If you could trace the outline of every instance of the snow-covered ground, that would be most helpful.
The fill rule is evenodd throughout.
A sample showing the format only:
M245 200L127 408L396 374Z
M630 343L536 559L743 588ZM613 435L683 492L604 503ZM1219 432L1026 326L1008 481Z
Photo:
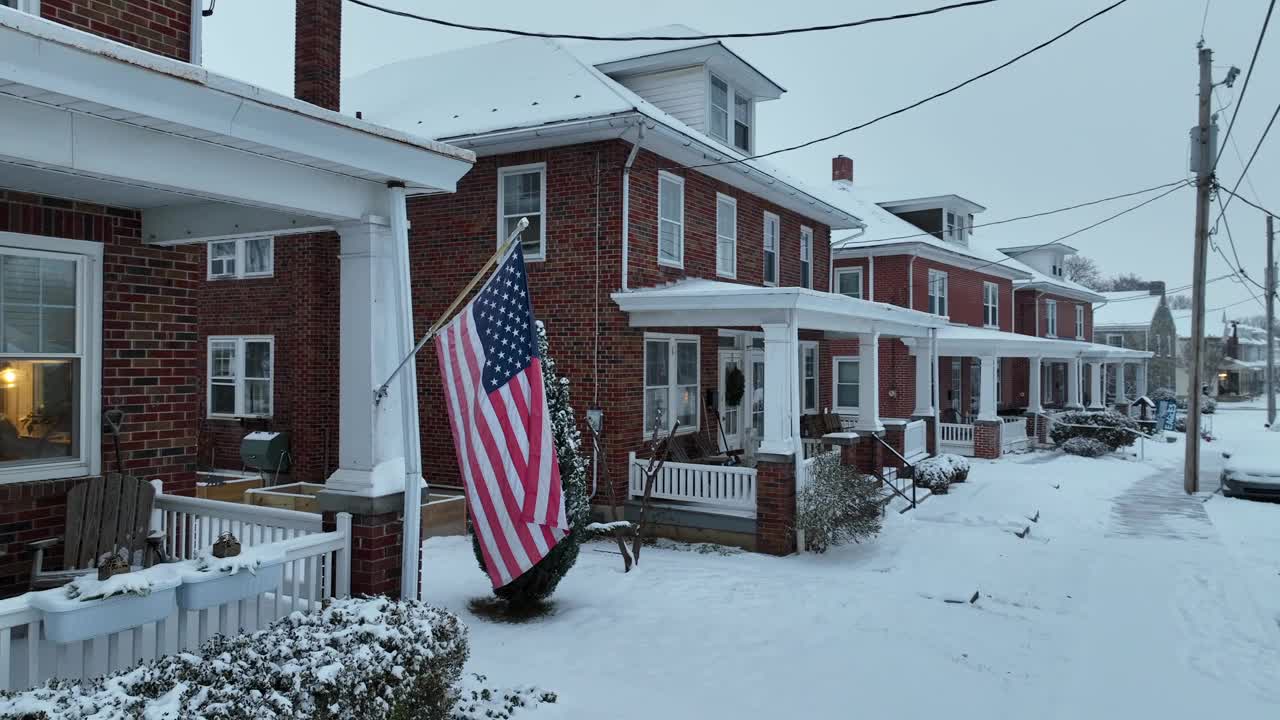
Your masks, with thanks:
M784 558L646 547L640 567L626 576L606 543L589 544L557 592L555 615L524 625L494 624L466 610L469 599L488 595L488 584L464 538L431 539L423 548L426 599L456 611L472 627L471 669L499 685L533 684L558 693L560 702L528 712L531 718L774 718L778 717L1011 718L1280 718L1280 506L1181 493L1181 441L1174 444L1146 443L1145 461L1117 456L1094 460L1038 452L992 463L975 460L969 481L903 515L892 514L876 541L819 554ZM1207 465L1225 448L1244 443L1280 442L1280 434L1263 434L1260 411L1223 404L1214 422L1219 441L1205 445ZM1030 525L1026 540L1014 535Z

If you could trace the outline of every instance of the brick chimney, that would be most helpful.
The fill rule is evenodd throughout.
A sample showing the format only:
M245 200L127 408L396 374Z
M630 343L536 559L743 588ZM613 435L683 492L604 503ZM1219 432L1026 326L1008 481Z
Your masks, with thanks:
M295 97L299 99L324 108L336 111L340 109L341 31L341 13L343 0L296 0L295 23Z
M832 159L832 181L841 186L847 188L853 186L853 159L842 155L838 155Z
M1165 295L1166 287L1165 283L1162 281L1151 281L1149 284L1149 295L1157 296L1161 296Z

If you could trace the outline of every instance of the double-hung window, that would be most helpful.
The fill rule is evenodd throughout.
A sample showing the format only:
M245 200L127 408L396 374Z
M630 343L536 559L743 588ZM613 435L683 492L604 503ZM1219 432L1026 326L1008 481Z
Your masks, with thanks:
M270 277L273 273L273 237L261 237L259 238L246 238L209 242L207 247L208 265L208 279L235 279L255 277Z
M934 269L930 269L927 276L928 280L928 313L943 316L948 316L948 276L946 272Z
M1056 300L1045 300L1045 336L1050 337L1058 337L1057 331L1058 311Z
M801 409L803 413L815 413L818 409L818 343L805 341L800 343L799 367L801 391Z
M801 226L800 233L800 266L801 274L800 283L802 288L813 288L812 278L813 260L813 230L806 226Z
M984 294L983 298L984 310L984 325L988 327L998 327L999 323L999 288L998 284L991 282L984 282Z
M1077 304L1075 307L1075 339L1079 340L1083 340L1085 336L1085 310L1083 305Z
M102 244L0 233L0 482L49 479L98 473L101 391L101 300Z
M683 267L684 228L684 179L680 177L664 171L659 171L658 213L659 217L658 258L659 263L676 267Z
M717 241L716 249L717 255L717 274L724 277L736 278L737 206L736 199L729 196L717 193L716 231Z
M863 270L860 266L852 268L839 268L835 270L835 292L856 299L863 299Z
M505 167L498 169L498 244L502 245L515 229L521 218L528 218L529 224L521 235L520 242L526 260L543 260L546 256L546 163L535 163L526 165Z
M1107 345L1115 347L1123 347L1123 335L1119 334L1108 334L1106 338Z
M682 430L695 430L698 426L698 398L700 359L699 340L697 336L645 334L643 419L645 439L650 437L656 425L661 435L667 433L678 420Z
M734 88L725 80L712 73L710 80L708 111L709 115L709 128L711 136L744 152L750 152L753 120L753 103L751 98Z
M853 356L833 357L833 407L837 413L856 413L859 408L860 399L859 358Z
M213 417L233 418L242 417L272 417L274 342L272 336L209 336L208 341L208 416Z
M777 285L779 281L778 252L780 245L780 217L772 213L765 212L763 222L763 281L765 285Z
M967 230L966 217L964 214L947 211L945 214L945 237L949 241L965 244L967 243Z

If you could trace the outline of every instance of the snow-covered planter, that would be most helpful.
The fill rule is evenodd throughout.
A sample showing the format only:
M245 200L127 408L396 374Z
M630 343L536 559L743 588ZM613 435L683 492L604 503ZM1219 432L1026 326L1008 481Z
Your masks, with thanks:
M458 684L468 652L467 630L453 614L415 602L394 602L384 598L336 600L316 613L294 613L258 633L214 637L195 654L171 655L116 674L83 682L54 681L34 690L0 695L0 718L31 720L121 720L137 718L184 720L271 718L279 720L333 720L352 718L392 718L396 720L442 720L449 718L459 694Z
M888 499L883 493L876 478L858 473L851 467L842 464L839 453L824 453L810 460L812 470L810 478L797 495L795 529L803 531L807 549L820 553L831 547L874 537L880 531L883 508Z
M116 575L102 582L93 575L82 576L63 587L30 594L31 605L42 611L44 633L49 640L56 643L69 643L118 632L168 617L176 609L175 592L181 581L177 573L167 566L159 566L148 569Z
M209 608L251 598L280 587L283 574L284 553L276 547L266 546L247 548L239 555L226 558L216 558L211 555L202 556L195 564L181 573L183 583L177 590L177 603L179 608L186 610L196 610Z
M1136 420L1113 411L1074 411L1057 414L1049 434L1054 444L1060 447L1068 440L1074 437L1085 437L1097 440L1112 450L1133 445L1141 431L1141 427Z
M967 479L970 467L966 458L952 454L943 454L920 461L915 466L914 479L917 487L928 489L935 494L947 494L950 484L963 482Z
M1100 441L1093 438L1077 436L1069 439L1064 442L1061 447L1065 453L1083 457L1094 458L1107 454L1112 451L1105 444Z

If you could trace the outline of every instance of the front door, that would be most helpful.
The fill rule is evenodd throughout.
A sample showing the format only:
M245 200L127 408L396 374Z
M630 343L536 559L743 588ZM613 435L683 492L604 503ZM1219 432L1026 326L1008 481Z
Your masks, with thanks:
M749 399L746 389L745 370L743 366L743 354L741 350L719 350L719 387L718 387L720 426L716 431L721 450L734 450L742 448L742 436L743 426L742 422L743 410ZM728 405L728 379L735 369L742 377L741 396L733 406Z

